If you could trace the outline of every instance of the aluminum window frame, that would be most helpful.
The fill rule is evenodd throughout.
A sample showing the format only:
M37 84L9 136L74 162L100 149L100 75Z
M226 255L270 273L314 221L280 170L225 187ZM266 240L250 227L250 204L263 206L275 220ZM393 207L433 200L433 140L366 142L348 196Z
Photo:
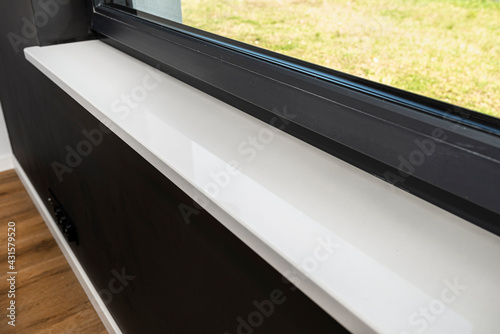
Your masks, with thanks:
M118 5L107 4L96 1L93 5L91 27L102 41L163 71L186 83L359 168L500 236L500 136L500 120L471 110L336 71L174 22L162 19Z

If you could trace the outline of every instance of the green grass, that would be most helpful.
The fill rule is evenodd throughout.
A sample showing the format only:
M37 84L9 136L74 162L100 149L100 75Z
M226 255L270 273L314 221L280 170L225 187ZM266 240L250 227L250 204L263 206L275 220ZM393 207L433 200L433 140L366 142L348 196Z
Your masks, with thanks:
M314 63L465 107L495 116L500 117L500 2L491 0L336 0L182 0L183 18L185 24Z

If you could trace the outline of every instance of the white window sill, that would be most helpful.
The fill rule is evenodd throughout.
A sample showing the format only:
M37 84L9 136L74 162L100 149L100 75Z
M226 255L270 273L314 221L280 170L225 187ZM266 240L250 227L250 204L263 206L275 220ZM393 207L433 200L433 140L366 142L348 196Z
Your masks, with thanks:
M54 46L26 48L26 58L191 197L197 198L210 213L286 277L304 275L296 282L303 292L354 333L386 333L395 334L424 332L440 334L493 333L500 327L498 312L500 300L500 238L388 184L197 90L99 41L87 41ZM453 292L447 286L456 279L466 290ZM325 250L321 246L330 238L337 246ZM229 166L236 161L240 172L234 176ZM132 100L128 105L121 99L125 94ZM212 178L219 174L219 184ZM429 317L420 313L429 311Z

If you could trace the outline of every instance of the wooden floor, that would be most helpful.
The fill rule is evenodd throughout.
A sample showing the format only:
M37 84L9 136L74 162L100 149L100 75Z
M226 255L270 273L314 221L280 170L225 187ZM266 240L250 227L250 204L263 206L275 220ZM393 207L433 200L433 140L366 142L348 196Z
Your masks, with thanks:
M62 253L39 214L15 172L13 170L0 173L0 333L55 333L107 333L104 327ZM15 300L16 314L15 328L8 324L7 309L10 300L8 296L9 288L7 282L9 267L7 260L7 236L8 222L15 222L16 255L15 270L17 271Z

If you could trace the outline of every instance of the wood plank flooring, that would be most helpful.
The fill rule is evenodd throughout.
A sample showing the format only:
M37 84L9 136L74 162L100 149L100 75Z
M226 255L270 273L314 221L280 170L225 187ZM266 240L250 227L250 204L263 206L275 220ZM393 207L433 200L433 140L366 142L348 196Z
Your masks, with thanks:
M0 173L0 333L34 333L39 334L52 333L56 334L63 333L107 333L103 325L58 246L46 226L15 172L12 170ZM9 265L7 262L8 222L15 222L15 235L16 257L15 268L17 272L16 279L15 304L16 310L15 327L8 325L7 308L11 299L8 298L9 289L8 278Z

